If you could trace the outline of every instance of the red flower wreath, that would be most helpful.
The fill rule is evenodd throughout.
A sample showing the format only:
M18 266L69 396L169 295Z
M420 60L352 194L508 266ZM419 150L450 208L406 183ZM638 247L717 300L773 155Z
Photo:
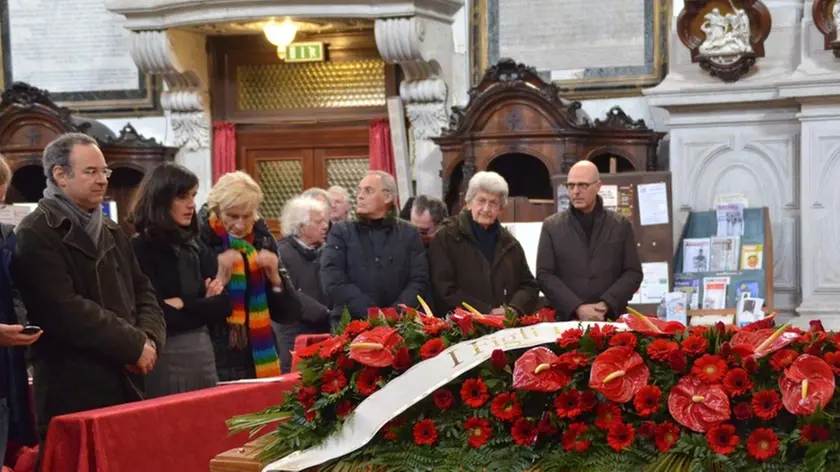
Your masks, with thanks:
M647 384L650 373L641 356L632 349L622 346L610 348L598 355L593 363L590 374L589 387L600 392L605 398L618 403L625 403L631 400L642 387Z
M779 379L779 387L782 394L783 403L786 409L794 415L811 415L819 405L823 409L832 398L835 390L835 375L831 367L821 358L807 354L803 354L798 357Z
M669 412L674 419L685 427L697 432L707 432L709 428L729 419L731 414L728 396L719 384L709 385L692 376L682 378L671 390L668 401Z
M350 344L350 358L360 363L370 367L386 367L393 364L395 356L396 346L402 343L403 339L398 333L397 329L384 326L379 326L357 336Z
M514 364L513 381L513 389L546 392L552 392L560 390L567 385L570 379L568 374L558 363L558 357L550 349L543 347L536 347L525 352Z

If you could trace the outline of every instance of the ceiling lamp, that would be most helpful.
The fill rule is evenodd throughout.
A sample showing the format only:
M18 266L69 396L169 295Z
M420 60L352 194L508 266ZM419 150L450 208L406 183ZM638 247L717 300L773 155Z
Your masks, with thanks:
M273 19L264 26L263 31L268 41L277 48L277 54L280 59L285 59L286 49L294 40L298 29L297 25L291 20L287 18L281 23L276 23Z

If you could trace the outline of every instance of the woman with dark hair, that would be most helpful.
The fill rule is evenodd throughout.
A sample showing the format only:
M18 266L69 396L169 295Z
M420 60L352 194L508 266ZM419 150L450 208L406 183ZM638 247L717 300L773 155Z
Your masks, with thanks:
M198 188L198 178L184 167L171 163L163 163L148 174L144 180L131 219L137 233L132 241L134 250L143 272L149 278L157 293L159 303L164 311L167 328L167 342L154 368L146 378L147 397L151 398L215 386L218 381L213 346L207 325L226 319L233 308L221 282L215 279L217 268L215 255L198 243L198 223L194 199Z

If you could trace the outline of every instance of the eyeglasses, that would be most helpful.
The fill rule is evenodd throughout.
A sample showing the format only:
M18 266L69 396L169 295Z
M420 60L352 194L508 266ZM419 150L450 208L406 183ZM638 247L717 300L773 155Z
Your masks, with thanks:
M588 190L590 186L596 183L598 181L594 181L592 182L586 182L580 183L568 182L563 185L567 188L567 189L571 191L575 189L575 188L579 188L580 190L584 191Z
M103 176L107 179L112 175L113 169L107 168L87 168L81 171L84 176L91 177L96 177L101 174Z

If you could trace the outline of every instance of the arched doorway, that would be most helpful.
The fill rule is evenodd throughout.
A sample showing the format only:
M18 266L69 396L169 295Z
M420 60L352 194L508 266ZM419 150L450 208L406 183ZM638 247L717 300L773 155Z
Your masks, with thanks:
M32 203L37 202L42 198L46 185L46 178L44 174L42 166L33 164L24 166L14 172L7 192L6 202L10 204L15 203Z
M596 165L601 174L615 173L632 172L637 170L629 159L616 154L606 152L608 153L599 154L590 158L590 161ZM614 170L610 169L613 165L616 166Z
M487 170L499 173L508 182L510 197L524 197L530 200L552 200L554 197L549 170L541 160L531 155L522 153L508 153L497 157L488 164Z

